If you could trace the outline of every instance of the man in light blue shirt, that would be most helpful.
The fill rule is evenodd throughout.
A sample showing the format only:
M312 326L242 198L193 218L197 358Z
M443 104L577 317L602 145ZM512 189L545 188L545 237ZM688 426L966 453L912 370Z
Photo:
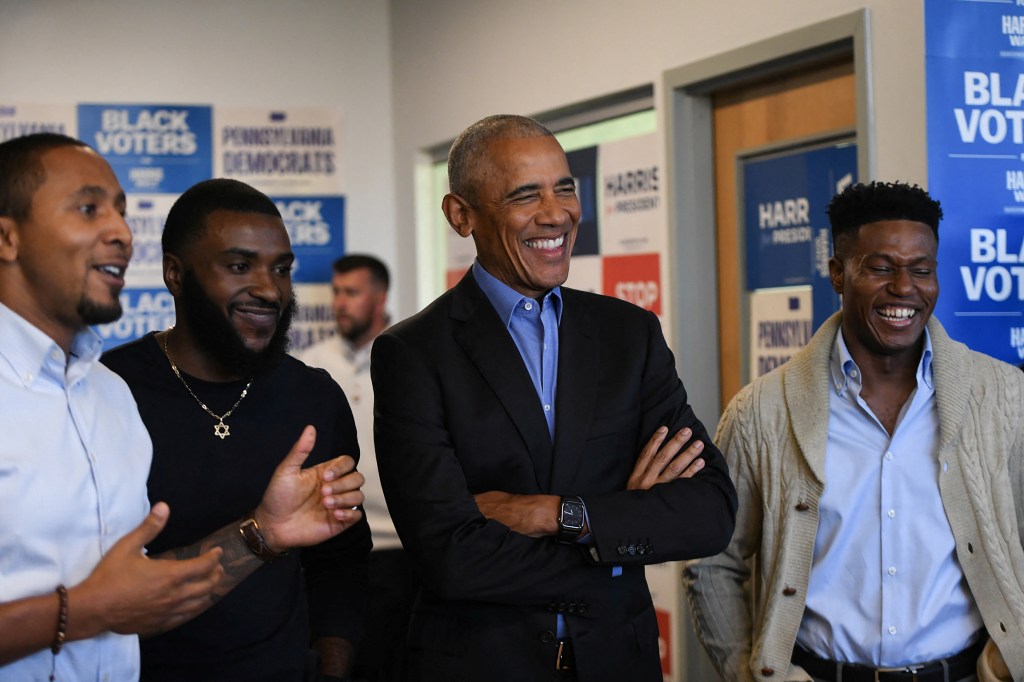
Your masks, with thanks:
M119 298L132 249L132 235L124 219L125 195L108 163L83 143L61 135L39 134L0 143L0 405L0 665L0 680L89 680L113 682L136 679L140 673L137 633L155 633L177 626L201 612L262 563L235 524L185 550L194 558L179 560L147 559L142 548L162 530L170 512L163 502L149 508L146 489L153 445L126 384L98 362L102 342L87 326L116 320L121 314ZM314 542L340 531L335 495L352 482L339 459L299 472L314 437L305 433L279 468L260 505L265 523L249 530L274 551L292 547L293 532L304 531Z
M716 436L735 478L741 505L735 534L726 553L687 565L685 577L701 641L724 678L731 680L902 680L955 682L979 679L1023 679L1024 664L1024 550L1018 525L1024 496L1024 378L1017 369L952 341L932 314L939 290L936 268L940 206L922 189L904 184L875 182L848 188L828 206L836 253L829 263L832 287L842 296L842 310L827 321L807 345L785 365L744 388L729 404Z

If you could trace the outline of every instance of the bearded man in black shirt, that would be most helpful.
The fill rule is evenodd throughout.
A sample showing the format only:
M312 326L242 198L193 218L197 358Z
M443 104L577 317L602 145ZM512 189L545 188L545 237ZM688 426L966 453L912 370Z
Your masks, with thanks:
M260 502L283 453L301 436L308 445L308 466L342 455L358 456L355 425L343 392L325 371L310 368L287 355L287 334L294 308L291 279L294 256L281 216L271 199L242 182L220 179L202 182L184 193L169 212L162 240L164 280L175 301L177 325L106 353L102 361L127 381L154 443L154 459L148 482L150 500L166 500L175 511L163 533L148 548L151 553L173 552L237 521L235 552L224 564L236 585L205 613L181 627L142 641L142 680L339 680L348 674L361 630L359 614L371 542L368 526L357 506L362 499L358 490L324 499L338 520L352 527L317 545L292 540L290 548L263 530L275 527Z

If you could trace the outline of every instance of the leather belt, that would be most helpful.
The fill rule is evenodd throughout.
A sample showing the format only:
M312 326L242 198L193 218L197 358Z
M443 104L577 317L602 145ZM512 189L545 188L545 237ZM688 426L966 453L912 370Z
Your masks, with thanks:
M888 668L877 668L863 665L838 662L820 658L797 646L793 651L792 662L801 666L810 676L831 682L839 680L843 682L955 682L976 674L976 663L985 644L985 637L980 637L978 641L966 649L950 657L918 664Z
M558 645L555 663L555 669L561 671L572 671L576 669L576 665L572 640L568 638L557 640Z

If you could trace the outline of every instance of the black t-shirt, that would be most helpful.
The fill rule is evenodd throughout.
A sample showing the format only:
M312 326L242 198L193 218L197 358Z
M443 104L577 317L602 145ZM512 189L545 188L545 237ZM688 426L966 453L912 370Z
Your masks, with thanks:
M153 554L194 543L229 523L240 520L258 505L273 472L308 423L317 427L317 443L306 464L314 464L343 454L358 455L354 418L342 391L325 371L313 369L287 355L276 367L254 378L246 396L225 421L231 434L222 440L214 434L215 419L205 412L174 374L153 333L148 336L105 353L101 360L128 383L153 442L154 454L148 484L150 502L166 501L171 511L166 528L147 548ZM274 563L263 565L211 608L173 631L141 641L142 680L253 680L282 681L302 679L311 637L337 636L356 643L361 633L360 612L371 540L365 517L359 524L320 546L294 551ZM215 383L182 374L192 390L215 414L223 414L237 401L247 381Z

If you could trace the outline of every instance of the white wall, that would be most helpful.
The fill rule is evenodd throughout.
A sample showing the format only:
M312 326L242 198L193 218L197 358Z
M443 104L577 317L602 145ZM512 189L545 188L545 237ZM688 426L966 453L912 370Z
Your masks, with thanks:
M473 0L391 0L394 82L397 219L402 243L414 240L413 167L420 151L453 138L470 123L493 113L539 113L650 82L659 88L662 72L865 7L870 9L876 176L922 183L926 181L923 9L921 0L734 0L728 3L717 0L519 0L512 2ZM412 248L398 254L405 270L415 268Z
M343 160L347 191L347 249L374 252L390 264L396 263L389 11L387 0L178 0L171 2L128 0L44 0L0 0L0 103L156 102L278 107L335 106L343 110ZM394 268L396 297L416 281Z

